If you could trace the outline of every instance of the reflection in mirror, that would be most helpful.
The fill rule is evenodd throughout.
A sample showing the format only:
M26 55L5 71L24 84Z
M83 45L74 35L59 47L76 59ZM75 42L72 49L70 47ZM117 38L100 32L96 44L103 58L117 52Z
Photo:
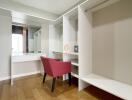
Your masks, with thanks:
M27 26L27 27L20 25L12 25L12 53L38 53L36 52L41 53L41 27L31 26Z

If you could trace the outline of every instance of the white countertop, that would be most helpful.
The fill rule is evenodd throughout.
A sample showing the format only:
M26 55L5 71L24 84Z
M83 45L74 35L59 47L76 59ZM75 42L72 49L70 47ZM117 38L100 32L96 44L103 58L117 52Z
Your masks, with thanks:
M45 53L12 53L12 56L17 56L30 55L41 55Z
M40 56L46 56L46 54L42 53L13 53L12 56L12 62L22 62L29 61L40 60Z

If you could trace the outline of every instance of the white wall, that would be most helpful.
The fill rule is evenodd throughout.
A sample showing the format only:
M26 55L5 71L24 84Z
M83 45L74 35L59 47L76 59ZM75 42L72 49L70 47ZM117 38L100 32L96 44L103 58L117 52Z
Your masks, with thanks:
M50 24L49 27L49 57L54 57L60 59L58 58L62 58L62 55L57 55L59 54L56 55L52 52L54 51L63 52L63 23L61 22L62 23L57 23L57 25Z
M93 13L93 71L98 74L109 77L132 85L132 77L131 79L132 73L132 26L132 0L121 0L121 1L105 8Z
M41 26L41 48L42 52L44 52L48 57L49 53L49 24L47 23L43 24Z
M50 34L50 39L52 43L51 48L52 51L58 51L62 52L63 50L63 26L61 22L60 24L54 25L52 26Z
M10 64L11 48L11 37L12 31L11 33L12 28L11 30L12 27L11 24L12 26L12 21L10 12L9 12L5 10L1 10L0 8L0 80L2 80L8 77L9 77L10 73Z

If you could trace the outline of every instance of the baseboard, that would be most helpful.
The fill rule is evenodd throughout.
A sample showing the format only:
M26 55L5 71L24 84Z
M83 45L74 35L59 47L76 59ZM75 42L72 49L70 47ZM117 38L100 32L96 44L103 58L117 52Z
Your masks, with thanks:
M0 78L0 81L3 81L8 80L12 77L8 76L6 77L4 77Z
M21 74L17 75L13 75L13 78L17 78L27 76L37 74L41 72L39 71L35 71L37 72L33 72Z
M39 71L34 71L36 72L25 73L23 74L13 75L13 78L17 78L27 76L37 74L42 73ZM0 78L0 81L3 81L11 79L11 76L7 76L7 77Z

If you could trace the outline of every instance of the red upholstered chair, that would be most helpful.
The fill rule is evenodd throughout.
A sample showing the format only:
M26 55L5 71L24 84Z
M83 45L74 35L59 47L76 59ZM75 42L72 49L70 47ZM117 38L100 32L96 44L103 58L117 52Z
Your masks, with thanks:
M53 92L54 91L55 83L57 77L62 76L65 74L68 74L69 80L69 85L71 85L71 62L67 62L59 61L55 59L45 57L41 57L41 59L44 69L44 73L43 82L44 84L45 80L47 74L53 77L52 87L51 91Z

